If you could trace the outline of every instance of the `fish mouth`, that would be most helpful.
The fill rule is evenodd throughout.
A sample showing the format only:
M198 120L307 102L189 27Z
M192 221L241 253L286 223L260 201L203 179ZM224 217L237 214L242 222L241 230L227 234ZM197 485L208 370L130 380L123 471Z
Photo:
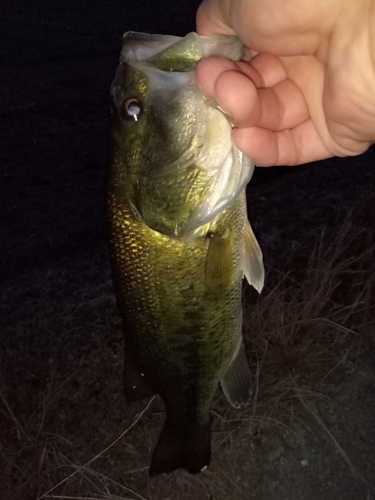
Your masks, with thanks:
M152 57L182 40L182 38L177 36L169 35L151 34L131 31L127 31L122 38L123 42L122 44L121 59L128 63L144 61Z
M137 174L138 209L149 227L163 233L177 237L189 235L209 223L221 212L233 204L252 176L254 164L235 147L231 140L232 124L217 103L204 97L196 84L195 71L196 65L201 58L216 55L236 60L242 57L243 45L236 37L215 37L215 43L210 43L210 37L200 37L194 32L183 38L179 37L130 32L124 34L121 58L122 62L133 67L145 76L149 90L148 99L152 113L161 123L160 136L164 141L155 142L161 150L156 154L144 155L144 161ZM165 140L170 140L171 147L164 148ZM200 177L195 184L193 176Z
M149 60L157 56L172 48L178 53L180 61L183 57L195 64L202 58L212 56L228 57L233 60L239 60L243 58L244 52L244 47L241 41L237 37L225 35L219 35L215 37L215 43L207 43L212 37L199 35L193 31L184 37L128 31L123 36L121 56L121 60L126 62L133 63Z

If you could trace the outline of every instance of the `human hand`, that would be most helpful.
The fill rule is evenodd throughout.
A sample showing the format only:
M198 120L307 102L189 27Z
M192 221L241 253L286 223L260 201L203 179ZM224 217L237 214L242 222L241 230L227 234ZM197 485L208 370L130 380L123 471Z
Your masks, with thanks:
M220 106L233 120L233 142L259 166L284 165L296 165L335 156L349 156L363 153L375 140L375 0L369 0L269 0L204 0L197 13L197 32L202 35L230 34L238 36L247 48L246 61L234 62L218 58L210 58L201 62L197 69L197 80L205 95L216 100Z

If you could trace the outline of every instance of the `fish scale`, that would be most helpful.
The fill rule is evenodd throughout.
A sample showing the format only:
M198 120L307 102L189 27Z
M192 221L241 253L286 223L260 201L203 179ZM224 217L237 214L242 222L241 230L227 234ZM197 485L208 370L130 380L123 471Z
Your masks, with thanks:
M141 222L135 220L130 210L121 210L115 205L108 208L109 212L114 214L112 218L111 244L112 258L116 280L116 294L120 301L120 307L126 310L125 327L136 339L138 353L143 351L152 364L157 360L151 358L154 349L152 341L154 337L158 347L163 343L163 356L172 359L177 356L177 344L183 345L203 333L208 338L222 339L225 333L232 339L227 349L230 354L232 350L232 343L237 341L232 332L233 326L238 320L241 304L241 284L242 272L239 266L233 288L219 295L214 299L205 300L205 284L204 280L207 242L198 241L186 242L155 232ZM239 261L242 248L242 236L244 217L239 217L244 211L244 196L240 197L237 210L230 213L230 217L220 216L224 224L231 224L233 218L239 234L236 251L235 260ZM170 345L170 338L175 339L171 351L167 352ZM188 277L193 286L189 287L184 286ZM206 360L205 365L207 371L211 370L210 365ZM167 380L165 392L172 385ZM147 343L142 339L147 330ZM199 357L194 363L199 367L200 363ZM231 328L226 327L229 322ZM212 350L212 343L208 348Z

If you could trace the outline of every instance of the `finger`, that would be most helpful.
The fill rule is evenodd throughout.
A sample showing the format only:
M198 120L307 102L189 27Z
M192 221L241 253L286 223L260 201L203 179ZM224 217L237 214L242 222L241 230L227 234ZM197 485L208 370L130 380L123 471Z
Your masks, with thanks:
M234 129L232 136L234 144L258 165L264 167L285 165L287 166L298 165L331 157L335 155L324 144L311 120L307 120L296 128L275 132L259 127L253 127L246 129Z
M236 64L228 59L226 59L215 57L210 57L199 62L197 66L196 73L197 82L205 96L210 99L214 99L215 89L215 85L217 80L221 73L231 70L236 70Z
M284 80L270 88L257 88L253 81L246 75L237 71L228 70L222 73L217 77L212 96L220 106L231 118L235 127L248 127L257 126L275 131L279 131L288 128L292 128L309 119L309 112L303 96L296 84L289 80Z
M260 54L252 58L250 62L246 61L238 61L234 62L224 58L214 57L210 57L199 62L196 71L198 83L207 97L213 97L213 85L221 73L230 70L239 71L251 78L254 83L257 87L270 87L286 79L287 74L284 66L278 57L267 54Z
M218 78L221 74L227 71L236 71L244 73L247 77L251 79L257 87L262 87L264 84L262 77L259 72L246 62L240 61L234 62L228 59L216 57L210 57L199 62L197 66L196 73L197 81L201 89L205 96L212 99L215 98L215 85Z
M197 69L197 81L206 97L216 100L223 109L232 119L235 126L242 127L258 126L275 130L280 130L284 128L291 128L308 119L309 113L302 94L294 83L287 79L285 70L283 65L277 57L266 55L260 55L252 60L250 64L242 61L234 62L219 58L209 58L199 63ZM271 84L275 85L270 89L256 89L260 87L266 87Z
M269 54L261 53L251 59L250 65L261 75L263 87L271 87L284 80L287 79L287 75L285 67L279 57Z

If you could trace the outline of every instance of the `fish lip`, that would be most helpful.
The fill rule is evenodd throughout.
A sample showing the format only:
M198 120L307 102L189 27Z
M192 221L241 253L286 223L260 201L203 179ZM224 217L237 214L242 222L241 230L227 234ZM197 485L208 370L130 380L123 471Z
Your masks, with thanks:
M184 41L189 40L193 47L197 48L201 56L200 58L205 58L210 56L229 57L234 61L242 59L245 51L244 46L238 37L227 35L205 36L199 35L195 32L191 32L184 37L172 35L152 34L142 32L128 31L123 34L122 41L122 49L120 61L131 62L138 62L146 60L160 53L174 44ZM214 43L207 43L207 40L213 39L214 37L216 41L220 40L220 44ZM221 49L217 50L217 45L220 45Z
M169 47L174 43L181 41L183 37L171 35L151 34L142 32L128 31L123 34L122 41L122 48L120 61L130 63L134 63L144 61L157 54L163 50Z

